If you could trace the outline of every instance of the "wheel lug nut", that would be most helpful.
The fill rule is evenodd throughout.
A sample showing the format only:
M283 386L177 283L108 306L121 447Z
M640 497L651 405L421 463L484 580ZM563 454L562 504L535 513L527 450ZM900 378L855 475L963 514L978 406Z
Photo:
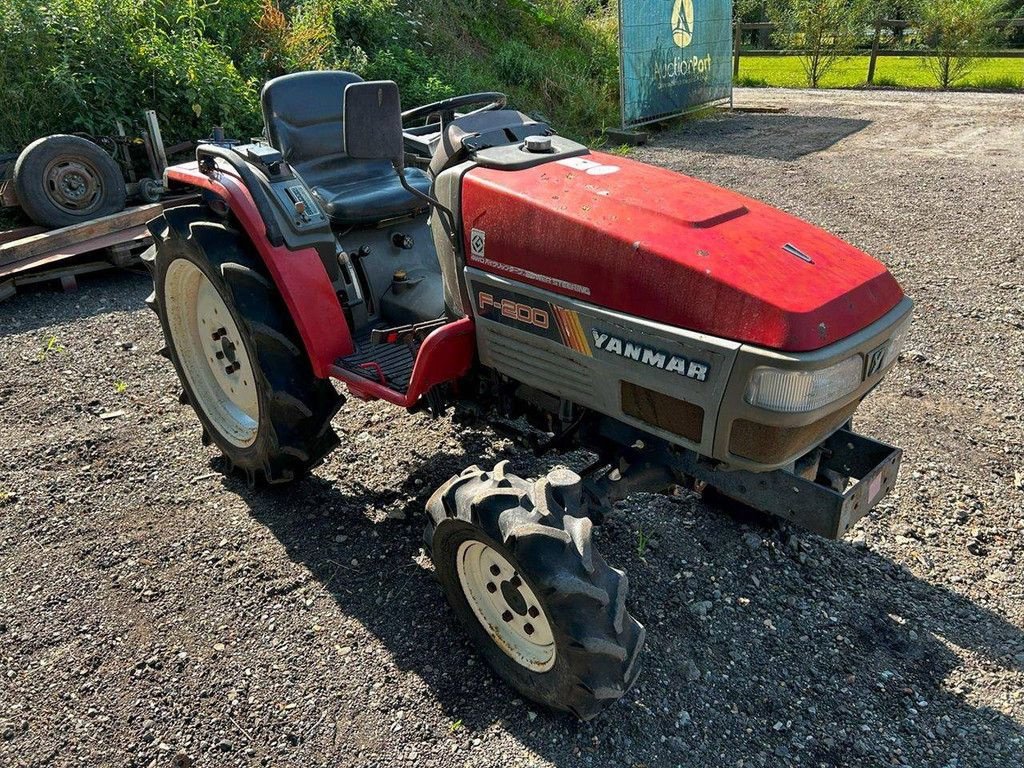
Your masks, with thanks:
M524 626L524 630L528 635L532 635L534 631L534 627L530 623L526 623Z
M509 582L511 587L516 588L520 587L522 583L518 575L514 575Z
M513 618L513 614L507 610L503 612L502 617L503 621L507 622L511 622Z
M222 327L214 331L212 335L213 340L216 341L220 340L222 337L226 335L226 329Z
M236 372L240 368L240 364L236 361L225 367L226 373L230 374Z
M488 582L487 587L488 592L494 594L497 590L497 589L496 585L492 582Z
M499 576L501 572L499 567L495 564L490 565L490 573L495 576Z
M534 606L530 606L528 610L528 615L532 618L537 618L539 615L539 610Z
M224 359L225 355L226 354L222 351L217 351L215 354L217 359L219 360Z

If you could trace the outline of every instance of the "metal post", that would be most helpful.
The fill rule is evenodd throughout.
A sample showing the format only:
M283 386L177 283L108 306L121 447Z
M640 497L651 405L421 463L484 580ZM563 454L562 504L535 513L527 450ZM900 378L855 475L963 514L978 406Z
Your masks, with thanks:
M873 85L876 65L876 61L880 45L880 34L882 26L882 19L878 18L875 22L874 33L867 77L867 85Z
M157 165L157 169L161 177L168 164L164 145L158 121L157 116L154 110L146 110L144 114Z

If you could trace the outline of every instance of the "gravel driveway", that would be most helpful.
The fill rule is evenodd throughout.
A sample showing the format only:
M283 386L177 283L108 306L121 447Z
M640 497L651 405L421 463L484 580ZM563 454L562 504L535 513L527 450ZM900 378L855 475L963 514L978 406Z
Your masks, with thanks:
M824 226L884 260L917 302L916 322L900 364L859 412L858 428L906 449L897 492L843 542L830 542L710 507L695 497L636 497L619 506L599 535L604 555L630 573L633 611L648 628L645 674L621 703L588 725L532 709L493 676L464 640L420 550L423 503L431 490L465 465L509 458L521 474L546 468L508 437L351 401L335 420L344 444L311 479L292 489L255 493L223 475L190 410L179 405L172 367L153 353L160 345L157 321L143 306L148 280L125 274L87 280L78 294L26 293L0 305L0 760L4 766L785 766L1021 766L1024 756L1024 106L1018 95L738 91L737 106L785 106L784 113L737 113L686 125L638 153L643 159L738 189Z

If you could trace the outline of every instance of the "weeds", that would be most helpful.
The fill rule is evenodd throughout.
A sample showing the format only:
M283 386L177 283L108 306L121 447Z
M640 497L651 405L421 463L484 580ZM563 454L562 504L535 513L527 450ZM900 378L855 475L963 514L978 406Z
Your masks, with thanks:
M128 384L123 381L117 381L114 386L116 393L120 395L125 393L128 388Z
M770 83L766 79L754 77L747 75L742 75L734 79L734 85L741 87L770 87Z
M644 557L646 552L649 540L642 529L637 529L637 553L640 558Z
M458 719L451 723L449 727L451 733L453 733L459 730L463 725L463 719Z
M37 359L39 362L43 362L48 358L50 354L64 352L64 347L60 345L57 336L51 335L44 346L38 351Z

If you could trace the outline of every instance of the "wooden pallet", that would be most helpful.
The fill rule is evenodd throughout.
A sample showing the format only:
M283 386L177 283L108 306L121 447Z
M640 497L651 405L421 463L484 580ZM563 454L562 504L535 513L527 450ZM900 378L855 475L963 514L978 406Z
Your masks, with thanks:
M193 202L195 197L190 195L156 203L128 208L118 213L56 230L45 230L40 227L26 227L0 233L0 301L14 295L18 287L58 279L65 291L77 288L76 276L105 269L130 266L138 262L138 255L152 242L145 225L164 209Z

